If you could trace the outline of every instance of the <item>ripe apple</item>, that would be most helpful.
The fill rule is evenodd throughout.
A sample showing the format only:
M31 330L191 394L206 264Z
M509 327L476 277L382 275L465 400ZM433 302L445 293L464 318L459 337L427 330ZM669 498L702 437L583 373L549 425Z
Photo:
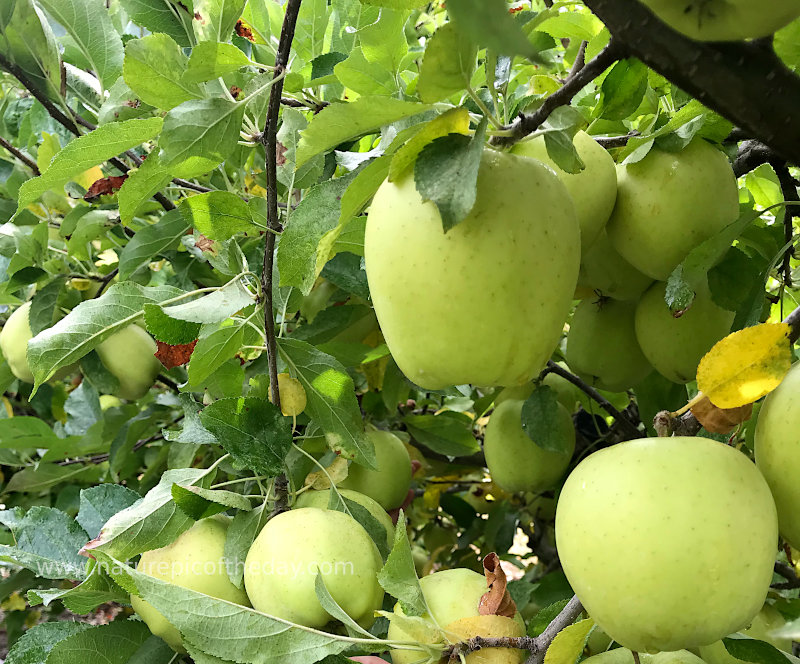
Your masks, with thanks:
M777 542L777 514L767 483L753 463L739 450L706 438L674 437L642 439L624 442L591 454L570 474L560 494L555 521L557 550L568 580L591 617L613 639L630 650L649 652L676 650L706 645L748 625L763 605L772 578ZM736 551L721 561L719 552Z
M630 388L648 376L653 368L643 353L636 339L634 320L636 309L636 303L603 299L588 299L582 301L575 310L567 337L566 360L570 367L588 383L605 390L619 392Z
M199 521L170 544L165 547L143 553L137 566L137 570L158 579L223 600L246 606L251 606L246 593L232 584L229 579L224 553L229 518L219 515ZM137 596L131 595L131 605L154 634L162 638L176 651L185 652L180 633L169 621L150 604Z
M582 171L572 174L563 171L548 155L544 137L540 136L534 139L517 143L512 149L513 153L536 159L552 168L566 187L574 203L581 231L581 249L584 254L595 243L608 220L614 207L617 193L617 185L615 163L609 153L584 131L578 131L573 138L574 145L585 167Z
M132 324L123 328L98 345L95 349L104 365L119 381L118 397L133 401L138 400L147 393L164 366L153 356L157 350L157 345L151 336L138 325Z
M641 2L672 28L697 41L735 41L747 39L765 37L772 34L789 23L800 15L800 6L793 0L769 0L765 3L755 3L749 0L641 0Z
M800 548L800 474L800 449L798 445L798 432L800 428L800 363L795 363L776 390L767 396L759 412L754 443L756 463L768 482L778 510L781 535L795 548Z
M655 147L639 162L619 165L617 169L618 183L617 202L606 227L610 241L619 254L642 273L654 279L664 281L693 248L737 219L739 209L736 179L727 157L719 150L699 137L678 153L667 152Z
M619 300L637 300L654 280L643 274L624 259L614 248L604 230L590 249L582 254L578 285L591 291L590 297L599 293L604 296Z
M666 289L666 283L657 282L643 295L636 308L635 319L636 338L644 355L656 370L669 380L678 383L686 383L695 379L697 367L700 361L713 345L729 333L735 314L720 307L713 302L707 286L700 287L690 308L679 318L675 318L664 300Z
M485 431L484 450L487 466L493 481L504 490L510 492L528 491L537 493L554 487L565 473L575 448L575 432L571 415L561 404L557 404L556 424L559 438L564 441L566 452L553 452L539 447L524 431L521 424L521 412L524 401L518 400L506 400L494 410Z
M340 487L359 492L373 499L386 510L397 508L402 504L408 492L412 477L411 461L407 451L401 440L391 432L378 430L367 431L367 436L374 446L377 466L375 471L354 463L350 464L347 477L339 483Z
M655 654L638 653L641 664L704 664L703 659L685 649L673 652L662 652ZM592 656L582 661L592 664L636 664L632 652L628 648L616 648Z
M385 509L373 499L366 495L352 490L338 488L339 493L345 498L359 504L368 510L373 517L386 529L388 546L390 550L394 541L394 526L391 519ZM328 509L331 489L325 490L309 490L299 495L293 506L294 509L312 507L322 509Z
M348 515L341 512L310 507L286 511L272 518L265 526L255 540L247 555L244 576L245 588L254 608L269 615L309 627L322 628L333 618L322 608L315 591L316 576L321 575L329 592L343 610L366 629L374 622L374 611L380 608L384 593L376 578L383 564L377 548L363 527Z
M787 622L780 613L771 605L765 604L761 611L757 614L750 626L741 632L754 639L762 640L787 653L792 653L792 639L784 637L772 637L769 633L784 626ZM707 664L742 664L743 660L738 659L729 653L721 641L717 641L707 646L701 646L698 650L699 654Z
M384 337L399 368L412 381L425 389L440 389L455 384L521 385L539 373L557 344L572 301L578 272L581 234L569 193L551 169L536 160L485 149L477 181L476 203L465 219L445 233L436 204L423 201L410 174L398 182L385 181L377 191L368 216L365 239L366 270L375 309Z

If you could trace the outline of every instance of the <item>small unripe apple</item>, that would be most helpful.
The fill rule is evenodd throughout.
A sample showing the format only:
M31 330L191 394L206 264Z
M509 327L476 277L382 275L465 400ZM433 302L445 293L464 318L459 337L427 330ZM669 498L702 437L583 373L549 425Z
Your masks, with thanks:
M250 606L246 593L232 584L229 579L224 550L229 522L228 517L216 516L199 521L168 546L143 553L137 566L137 570L152 577L169 582L177 586L203 593L209 596L245 606ZM180 633L167 619L150 604L136 595L131 595L131 605L154 634L162 638L175 650L185 653Z
M614 248L607 234L604 230L590 249L583 253L579 275L578 286L589 290L585 297L594 297L598 294L618 300L636 300L653 283L653 279L643 274L622 257Z
M249 550L245 564L244 583L253 608L269 615L313 628L323 628L332 618L320 604L315 591L315 579L320 575L334 600L352 618L367 629L374 621L374 611L381 607L383 591L377 580L377 574L384 564L376 546L362 526L351 517L341 512L315 508L300 508L281 513L268 521Z
M704 140L696 138L679 153L667 152L655 147L639 162L619 165L617 169L618 183L617 201L606 228L610 241L618 252L640 272L654 279L665 280L693 248L737 219L739 211L736 178L727 157L719 150Z
M557 404L556 420L558 429L558 436L564 443L565 452L557 452L546 450L536 444L522 428L521 419L522 401L507 400L495 409L486 428L484 439L484 450L487 466L493 481L504 490L510 492L530 491L540 492L554 487L565 473L575 447L575 432L571 415L561 404Z
M747 626L762 607L772 579L777 542L777 514L768 485L754 464L739 450L706 438L673 437L632 440L595 452L579 464L566 480L558 501L555 527L558 553L567 579L589 614L606 633L623 646L641 652L671 651L709 644ZM719 552L736 551L721 561Z
M149 391L163 366L154 354L157 350L157 344L150 335L138 325L132 324L123 328L98 345L95 349L104 365L119 381L119 389L117 395L122 398L133 401L140 399Z
M366 269L375 310L388 346L400 370L417 385L432 390L466 383L485 385L520 385L537 376L558 343L572 300L578 272L580 252L580 232L571 196L552 170L537 160L485 149L478 174L475 205L466 217L445 234L439 210L433 202L422 200L412 175L380 185L369 210L365 239Z
M340 487L359 492L373 499L386 510L397 508L402 504L408 492L412 477L411 461L406 448L398 437L387 431L373 430L367 432L367 436L374 445L377 469L372 470L355 463L350 464L347 477L339 483Z
M636 303L602 299L586 299L579 304L574 313L567 338L566 359L571 369L591 385L613 392L618 392L631 388L649 375L653 368L637 342L634 323Z
M695 379L697 367L700 361L713 345L729 333L735 314L720 307L712 300L707 286L702 286L697 292L691 307L680 318L675 318L664 300L666 284L658 281L643 295L636 308L635 321L636 338L645 357L660 374L675 383L686 383Z
M768 482L777 506L781 534L794 548L800 548L800 478L800 400L800 363L795 363L778 387L768 395L760 409L755 434L755 455L756 463Z

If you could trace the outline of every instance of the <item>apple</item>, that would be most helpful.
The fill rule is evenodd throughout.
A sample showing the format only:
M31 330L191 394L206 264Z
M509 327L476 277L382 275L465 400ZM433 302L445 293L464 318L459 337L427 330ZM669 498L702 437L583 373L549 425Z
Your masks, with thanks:
M750 0L641 0L641 2L672 28L695 40L702 41L735 41L768 36L785 26L800 15L800 7L795 0L769 0L765 3L755 3Z
M703 659L685 649L673 652L662 652L655 654L639 653L639 659L642 664L704 664ZM581 661L593 664L636 664L632 652L628 648L616 648L592 656ZM593 634L599 630L595 629Z
M410 487L412 472L410 457L402 441L389 431L372 430L367 432L367 436L374 446L377 466L375 471L355 463L350 464L347 477L338 485L342 488L354 490L372 498L386 510L394 509L403 503Z
M798 444L798 432L800 428L800 363L795 363L778 387L767 396L759 412L755 433L754 447L756 463L768 482L777 507L781 534L792 547L800 548L800 483L798 479L800 471L800 448Z
M218 515L197 522L174 541L165 547L144 552L137 566L137 570L152 577L166 581L180 587L200 592L215 598L246 606L251 606L246 593L232 584L229 579L224 552L225 543L230 520L226 517ZM131 606L155 635L161 638L176 651L185 652L179 631L159 612L150 604L136 595L131 595Z
M495 615L478 615L459 619L449 624L444 628L447 639L453 642L465 641L478 636L486 638L513 637L521 637L526 635L524 624L521 620L515 620L507 617ZM521 649L507 648L484 648L468 654L465 658L465 664L520 664L527 659L529 652Z
M584 131L577 131L572 142L585 167L581 172L571 174L564 171L548 156L544 136L519 142L511 149L512 153L536 159L552 168L566 187L573 201L581 231L581 249L583 254L595 243L608 220L613 209L617 193L617 186L615 164L609 153Z
M559 402L571 413L575 410L576 404L580 400L582 392L573 384L558 374L552 372L547 374L541 383L555 390ZM497 396L494 401L495 408L507 400L526 400L531 394L535 388L536 382L530 382L524 385L504 388ZM564 370L570 370L565 362L557 362Z
M391 519L385 509L370 497L356 491L338 488L338 490L342 497L357 503L367 509L370 513L386 530L388 548L392 548L394 541L394 526ZM294 509L312 507L322 509L328 509L330 498L331 489L324 490L308 490L299 495L293 506Z
M653 279L643 274L624 259L614 248L606 232L604 230L589 250L583 253L578 280L578 286L589 290L589 294L585 297L592 297L598 294L618 300L637 300L646 289L653 283Z
M762 607L772 579L777 542L777 514L768 485L754 464L739 450L706 438L673 437L641 439L620 443L594 453L583 460L567 478L559 498L555 522L557 550L567 579L589 614L608 635L623 646L641 652L670 651L710 644L748 625ZM737 552L720 560L721 552Z
M575 310L567 338L566 359L571 369L591 385L613 392L619 392L630 388L648 376L653 368L637 342L634 323L636 303L602 299L583 300Z
M557 434L567 451L557 452L541 449L524 431L521 424L521 411L524 402L519 400L506 400L493 411L485 431L484 450L487 466L493 481L501 488L509 492L529 491L538 493L554 487L565 473L575 448L575 432L571 414L558 402L554 425L558 430Z
M606 227L610 241L618 253L640 272L654 279L664 281L693 248L738 218L739 210L736 178L726 155L703 139L696 138L679 153L667 152L655 147L639 162L617 166L618 186L617 202Z
M132 324L121 329L99 344L95 349L104 365L119 381L118 397L133 401L142 398L150 389L159 373L163 370L163 366L155 356L157 345L151 336L138 325Z
M742 633L754 639L762 640L787 653L792 653L792 639L784 637L772 637L769 633L784 626L787 622L780 613L771 605L765 604L761 611L757 614L752 623L747 629L742 630ZM720 640L707 646L701 646L698 650L699 654L707 664L742 664L743 661L731 655Z
M666 378L677 383L686 383L695 379L697 367L700 361L713 345L729 333L735 314L720 307L713 302L707 286L702 286L697 292L691 307L680 318L675 318L664 300L666 289L666 283L656 282L643 296L636 307L635 320L636 338L644 355L653 367Z
M365 628L373 624L375 611L381 607L383 591L377 580L377 574L384 565L377 548L365 530L351 516L337 511L308 507L284 512L270 519L256 538L247 555L244 576L245 588L254 608L271 616L314 628L324 627L332 618L320 604L315 591L315 579L320 575L332 597L345 612Z
M102 411L105 411L114 408L122 406L122 402L117 396L103 394L99 396L99 401Z
M538 374L557 345L570 307L579 268L580 232L571 196L552 170L538 161L486 148L483 155L478 176L475 204L465 219L445 233L436 204L422 199L411 174L396 182L385 181L377 191L368 215L364 247L367 276L376 314L388 346L400 370L417 385L430 390L460 384L519 386Z

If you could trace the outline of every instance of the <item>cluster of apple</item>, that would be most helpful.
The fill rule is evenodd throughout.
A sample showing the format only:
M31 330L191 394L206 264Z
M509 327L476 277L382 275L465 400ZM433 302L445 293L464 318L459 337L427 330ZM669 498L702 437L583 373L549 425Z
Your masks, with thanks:
M101 406L108 407L119 405L119 398L135 401L143 397L151 387L163 367L155 356L157 345L151 336L140 326L132 324L119 330L98 345L95 349L104 366L118 380L118 388L113 395L101 395ZM14 376L22 382L34 383L34 377L28 361L28 343L33 337L29 319L32 302L28 301L19 307L11 314L0 332L0 350ZM56 372L53 378L63 378L77 370L76 365L69 365Z

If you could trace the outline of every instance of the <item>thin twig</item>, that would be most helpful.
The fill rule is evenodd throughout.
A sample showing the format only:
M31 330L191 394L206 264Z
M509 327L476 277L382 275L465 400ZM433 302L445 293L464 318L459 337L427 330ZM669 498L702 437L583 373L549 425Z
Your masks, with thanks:
M38 166L35 161L16 148L4 138L0 135L0 145L4 148L16 158L31 169L36 176L41 175Z
M568 75L566 81L572 80L585 65L585 54L588 42L584 40L580 44L579 49L574 62Z
M784 207L784 217L783 221L784 231L784 242L787 247L782 260L783 284L788 288L792 288L792 277L791 260L794 256L793 249L793 223L795 218L800 216L800 206L788 205ZM785 202L800 202L797 188L786 164L772 164L780 184Z
M113 279L117 276L119 271L118 268L114 268L110 273L102 277L100 286L94 298L98 298L102 295L106 288Z
M775 563L774 570L776 574L783 577L787 581L784 583L772 584L772 588L780 590L786 590L800 588L800 579L795 572L794 568L788 564L779 561Z
M541 664L544 660L545 654L550 645L559 633L565 628L572 624L583 611L583 607L577 596L573 596L562 610L556 617L535 640L537 646L528 659L525 664Z
M66 466L85 463L98 464L108 461L110 458L110 453L102 453L93 456L70 459L56 462L56 465L62 466ZM138 440L133 446L132 451L136 451L148 444L163 439L163 435L160 431L159 433L142 440Z
M594 140L605 149L607 150L626 146L629 140L639 135L639 131L632 131L626 135L611 137L594 137Z

